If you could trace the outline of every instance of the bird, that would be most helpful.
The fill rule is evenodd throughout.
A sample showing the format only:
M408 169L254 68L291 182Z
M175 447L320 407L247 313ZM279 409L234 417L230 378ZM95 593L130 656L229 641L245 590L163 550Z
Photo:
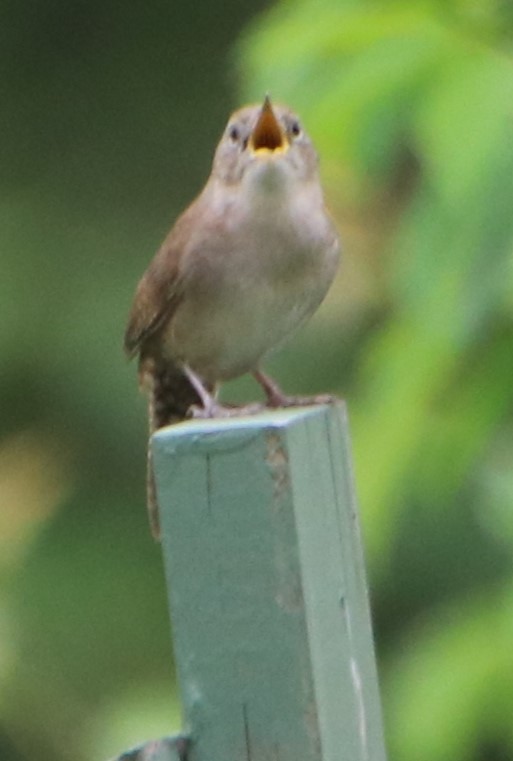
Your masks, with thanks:
M192 417L217 417L259 410L263 405L247 405L241 409L220 404L217 399L218 384L250 372L265 392L267 406L278 407L327 401L329 397L288 397L261 368L262 361L312 315L323 300L335 276L340 258L340 236L326 207L319 175L317 153L298 116L285 105L273 105L268 94L262 103L241 108L230 116L215 152L211 172L203 190L176 221L137 286L124 337L124 349L129 358L139 356L139 386L148 395L150 435L159 428ZM157 540L161 534L150 451L148 447L147 501L152 534Z

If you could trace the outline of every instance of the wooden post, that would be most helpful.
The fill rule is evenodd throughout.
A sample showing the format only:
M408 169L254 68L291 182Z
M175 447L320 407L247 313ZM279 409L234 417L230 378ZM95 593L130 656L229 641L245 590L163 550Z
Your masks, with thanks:
M189 744L187 756L190 761L385 761L377 680L365 577L351 469L345 408L340 405L273 411L252 417L189 422L159 430L152 439L158 501L161 507L162 541L174 635L175 653Z
M171 737L149 742L141 746L127 751L112 761L185 761L188 741L185 737Z

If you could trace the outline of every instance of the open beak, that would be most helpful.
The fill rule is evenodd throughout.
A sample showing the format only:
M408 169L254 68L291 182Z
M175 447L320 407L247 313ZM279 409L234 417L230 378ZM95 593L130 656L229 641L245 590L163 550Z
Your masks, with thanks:
M253 154L273 154L285 152L289 148L289 143L275 115L268 95L266 96L260 114L251 134L249 142L249 148Z

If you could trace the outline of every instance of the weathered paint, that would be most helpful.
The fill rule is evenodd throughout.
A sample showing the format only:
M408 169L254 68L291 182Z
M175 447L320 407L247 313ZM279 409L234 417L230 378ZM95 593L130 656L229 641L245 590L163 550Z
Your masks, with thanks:
M127 751L112 761L185 761L188 741L185 737L170 737L148 742L145 744Z
M345 408L340 405L274 411L251 417L189 422L160 430L152 439L158 497L161 508L162 542L173 626L175 651L187 732L192 740L187 758L194 761L385 761L377 680L365 577L351 469Z

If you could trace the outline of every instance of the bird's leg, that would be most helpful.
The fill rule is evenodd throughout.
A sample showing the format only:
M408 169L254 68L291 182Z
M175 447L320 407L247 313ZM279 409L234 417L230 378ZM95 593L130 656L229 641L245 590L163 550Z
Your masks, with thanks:
M286 406L288 398L282 391L276 382L272 378L258 369L253 372L253 376L262 388L266 396L267 406L274 407Z
M208 391L200 377L187 366L183 364L183 370L189 381L201 400L202 408L199 408L195 405L190 408L193 417L215 417L218 411L219 404L217 402L215 392L212 394Z
M201 407L194 405L190 407L189 412L190 417L195 418L233 417L254 414L262 410L263 406L260 404L254 404L239 406L226 406L219 403L216 398L216 394L212 394L206 389L204 384L200 378L188 367L184 365L183 370L200 399L202 405Z
M335 402L337 398L328 394L311 396L289 396L284 394L277 383L270 377L257 368L252 374L264 391L267 401L267 406L275 408L284 407L305 406L319 404L329 404Z

